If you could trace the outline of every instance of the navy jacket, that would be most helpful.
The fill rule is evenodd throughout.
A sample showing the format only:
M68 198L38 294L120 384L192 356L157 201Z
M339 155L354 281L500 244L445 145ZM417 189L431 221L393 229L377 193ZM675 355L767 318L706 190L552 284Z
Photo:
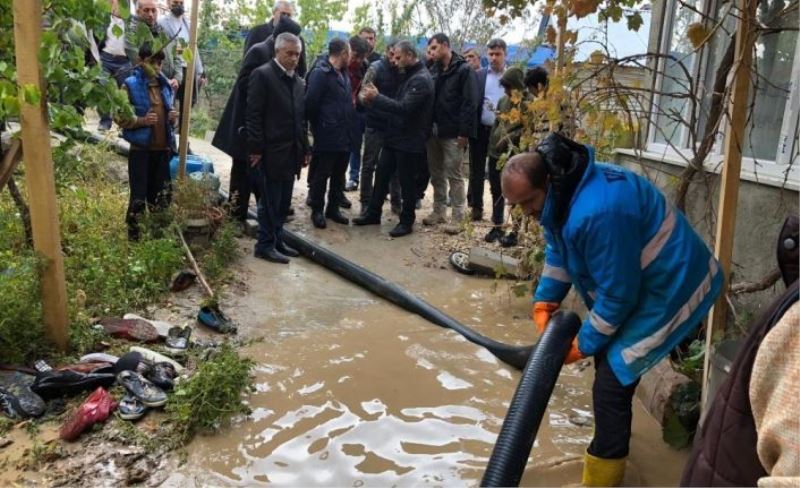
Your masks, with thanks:
M388 114L387 127L385 134L385 147L400 151L414 153L425 153L427 140L430 134L433 114L433 82L429 71L419 62L406 70L404 81L399 86L396 96L392 99L383 94L379 94L373 102L373 107Z
M437 129L437 136L441 138L469 137L474 138L477 134L478 90L477 76L475 72L460 55L453 53L450 65L446 69L436 62L431 72L435 83L434 119Z
M316 154L323 152L350 152L351 148L355 146L356 136L355 109L353 103L350 81L346 69L342 72L337 71L330 63L328 59L320 59L310 73L307 80L307 88L305 104L306 108L306 117L310 124L314 138L313 151Z

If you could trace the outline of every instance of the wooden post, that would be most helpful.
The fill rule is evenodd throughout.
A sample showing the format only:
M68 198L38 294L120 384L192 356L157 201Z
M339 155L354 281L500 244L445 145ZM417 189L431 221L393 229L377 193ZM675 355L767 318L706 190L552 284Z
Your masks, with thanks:
M42 275L43 319L47 336L61 352L67 349L68 327L67 303L58 209L55 191L55 183L46 105L47 95L39 64L37 60L42 38L42 0L13 0L15 47L19 91L32 87L38 90L41 96L37 105L21 100L22 144L26 169L26 180L29 197L34 249L46 259Z
M556 15L558 27L556 41L557 45L556 54L556 71L559 75L564 66L564 60L565 36L567 28L568 14L566 5L563 5L562 10L558 11Z
M743 142L748 110L748 95L751 83L752 53L756 39L755 20L757 0L737 0L741 12L735 46L735 65L733 69L733 86L729 105L730 125L726 134L720 194L718 206L719 211L715 239L715 255L720 263L725 280L723 291L712 309L706 333L706 341L702 396L702 411L705 412L711 399L707 398L707 391L711 352L714 337L726 330L728 306L726 297L730 275L737 212Z
M201 6L202 0L196 0L193 2L190 26L190 35L189 50L192 54L191 62L188 64L184 82L184 90L183 99L181 102L181 120L179 150L179 157L178 178L182 180L185 176L186 172L186 158L188 147L190 116L195 78L195 71L197 52L197 30L198 16Z

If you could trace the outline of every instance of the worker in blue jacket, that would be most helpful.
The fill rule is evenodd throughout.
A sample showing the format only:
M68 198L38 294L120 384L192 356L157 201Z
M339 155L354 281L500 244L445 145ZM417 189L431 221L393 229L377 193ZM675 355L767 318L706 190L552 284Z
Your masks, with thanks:
M567 359L567 363L593 355L596 370L593 391L595 433L585 455L583 486L616 486L622 482L630 440L633 394L641 376L696 330L721 291L723 278L718 262L681 212L669 204L660 191L646 179L624 168L594 162L593 148L579 144L557 134L549 134L534 152L517 155L508 161L502 172L502 188L505 199L542 223L546 242L544 267L534 297L533 317L541 332L573 285L589 310Z

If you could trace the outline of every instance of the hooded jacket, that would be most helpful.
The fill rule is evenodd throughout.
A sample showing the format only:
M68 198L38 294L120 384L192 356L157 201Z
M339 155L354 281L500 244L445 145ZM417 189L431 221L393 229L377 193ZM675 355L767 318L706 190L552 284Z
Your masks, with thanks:
M658 189L646 179L624 168L594 162L594 150L552 133L537 150L542 153L548 168L549 179L547 195L541 218L546 242L544 267L533 300L560 303L573 285L590 310L578 333L578 347L585 356L605 354L614 373L623 385L629 385L668 354L700 324L721 291L723 278L718 262L681 212L670 205Z
M254 45L245 55L235 83L222 114L211 144L235 159L245 160L248 156L243 129L245 122L245 115L247 104L247 93L249 77L253 70L270 62L274 56L274 37L270 36L269 38ZM301 30L300 26L288 17L283 15L274 36L286 32L298 35ZM303 50L297 70L299 76L301 72L301 65L305 69L305 55Z
M501 120L500 114L507 114L513 107L513 103L507 96L503 96L498 102L497 109L497 115L489 137L488 150L488 154L490 158L497 159L505 152L509 143L518 147L523 127L521 117L518 123ZM530 96L524 86L524 74L520 68L513 67L506 70L501 79L501 84L519 92L523 101L529 100Z
M372 103L374 108L388 114L384 145L388 148L400 151L414 153L426 153L426 142L429 136L432 122L433 81L428 71L420 61L416 64L406 69L404 81L399 85L395 98L391 98L383 94L379 94Z
M321 152L349 152L355 143L356 139L355 109L352 97L350 81L346 68L341 72L335 69L328 59L321 59L309 74L307 82L307 89L305 102L307 119L310 124L314 138L313 151L316 155Z
M130 62L135 66L138 62L138 58L139 46L135 44L134 40L135 34L140 23L145 22L135 15L131 15L127 26L125 30L125 52ZM173 42L163 48L165 58L162 63L161 71L167 79L174 79L181 83L183 74L181 68L180 70L174 60L175 54ZM162 27L157 22L149 28L154 37L157 37L160 33L164 32Z
M431 73L434 79L435 91L433 121L436 128L436 136L441 138L470 137L475 138L477 133L478 90L476 73L468 64L463 57L453 52L450 64L445 68L436 62Z

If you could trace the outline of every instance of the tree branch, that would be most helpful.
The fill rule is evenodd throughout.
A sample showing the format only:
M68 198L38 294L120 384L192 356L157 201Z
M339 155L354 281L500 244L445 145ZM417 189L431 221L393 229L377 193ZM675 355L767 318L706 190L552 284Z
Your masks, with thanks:
M730 290L730 294L734 296L742 294L751 293L765 290L773 286L782 276L780 270L776 268L756 282L744 282L732 284Z

